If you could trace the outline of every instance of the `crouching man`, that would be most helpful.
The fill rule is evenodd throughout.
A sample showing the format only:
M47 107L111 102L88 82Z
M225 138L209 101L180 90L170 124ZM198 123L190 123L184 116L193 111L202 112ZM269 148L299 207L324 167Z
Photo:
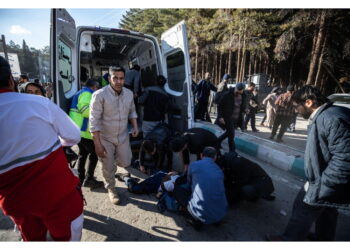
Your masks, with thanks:
M219 166L215 163L217 151L214 147L205 147L202 153L202 159L191 164L188 169L187 178L187 184L175 185L173 194L175 198L183 208L185 208L185 214L189 222L193 225L196 230L204 224L211 224L220 222L226 214L228 207L225 193L224 182L224 175Z

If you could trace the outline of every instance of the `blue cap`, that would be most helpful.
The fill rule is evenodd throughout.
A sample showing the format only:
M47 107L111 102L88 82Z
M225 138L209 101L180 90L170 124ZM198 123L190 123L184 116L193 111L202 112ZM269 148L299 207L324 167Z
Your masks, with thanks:
M239 90L245 89L245 84L240 82L241 83L237 83L236 86L236 88Z
M227 80L231 78L232 77L228 74L224 74L223 78L221 79L226 80Z

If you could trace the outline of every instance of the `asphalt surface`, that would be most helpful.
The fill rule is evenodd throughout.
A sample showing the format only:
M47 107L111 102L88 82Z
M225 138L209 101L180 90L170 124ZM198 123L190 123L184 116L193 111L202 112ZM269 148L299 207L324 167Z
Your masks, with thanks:
M275 186L275 193L276 198L274 201L260 200L255 203L242 201L230 208L222 224L218 226L206 226L200 231L196 231L186 222L182 216L167 211L162 214L156 208L157 199L152 195L137 195L127 192L125 184L117 181L118 188L122 201L121 206L116 206L110 203L107 193L103 190L92 191L86 187L82 189L87 202L84 213L85 217L82 241L208 241L264 241L266 234L279 234L283 232L291 212L293 201L298 191L303 184L302 180L289 173L262 163L258 162L269 174L272 178ZM0 241L20 241L20 234L14 230L14 226L9 218L0 213ZM336 241L350 241L350 218L340 214ZM131 169L132 175L141 179L147 177L137 170ZM100 163L95 171L97 176L101 181L101 168Z

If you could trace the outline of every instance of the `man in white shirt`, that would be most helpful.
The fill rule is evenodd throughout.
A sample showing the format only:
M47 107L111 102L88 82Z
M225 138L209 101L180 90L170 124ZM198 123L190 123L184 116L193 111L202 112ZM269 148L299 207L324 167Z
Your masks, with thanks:
M116 205L120 203L119 197L115 187L115 174L118 166L125 168L130 165L132 156L129 139L128 126L129 119L133 127L132 134L133 137L137 137L138 133L137 117L133 97L133 93L128 89L124 87L125 70L120 67L111 67L109 70L109 78L110 84L99 90L94 93L90 105L90 132L92 133L95 146L96 153L102 162L102 171L105 182L105 186L108 191L111 202Z
M78 128L62 110L48 99L41 96L20 94L14 92L15 85L11 74L10 67L4 58L0 57L0 175L0 207L4 213L12 219L20 231L24 241L45 241L48 232L53 240L65 241L70 240L80 240L83 222L83 200L81 192L78 188L79 180L68 167L68 163L61 146L71 146L77 144L80 140L80 132ZM20 115L17 110L21 110Z

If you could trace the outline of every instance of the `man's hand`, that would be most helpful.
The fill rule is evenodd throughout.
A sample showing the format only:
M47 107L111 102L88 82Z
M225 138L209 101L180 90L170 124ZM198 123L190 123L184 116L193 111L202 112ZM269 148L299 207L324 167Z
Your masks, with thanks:
M224 118L219 118L219 122L224 125L225 125L225 123Z
M107 155L107 153L103 145L102 144L96 145L95 143L95 151L98 157L103 158L105 158Z
M132 137L137 137L139 133L137 126L136 128L135 126L132 130Z

